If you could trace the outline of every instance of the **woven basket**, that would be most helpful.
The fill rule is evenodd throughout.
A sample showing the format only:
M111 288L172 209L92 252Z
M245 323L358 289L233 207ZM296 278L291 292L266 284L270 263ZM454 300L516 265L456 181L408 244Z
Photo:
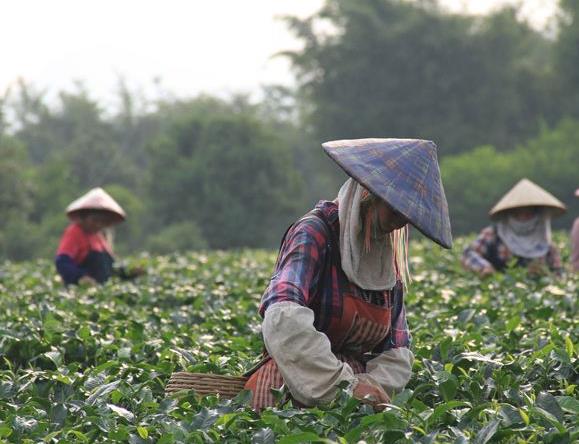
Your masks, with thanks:
M183 390L193 390L201 396L212 394L213 395L218 394L223 398L231 399L235 397L243 388L248 379L247 377L237 376L231 376L199 373L181 372L177 372L172 374L166 387L165 391L167 395Z

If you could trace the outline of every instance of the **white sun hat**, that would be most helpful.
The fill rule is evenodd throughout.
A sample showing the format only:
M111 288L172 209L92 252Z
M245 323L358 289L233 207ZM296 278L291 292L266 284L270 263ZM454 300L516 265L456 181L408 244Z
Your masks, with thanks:
M92 189L88 192L68 205L66 212L69 217L74 217L75 214L83 210L98 210L110 212L116 216L115 224L124 221L126 217L126 213L123 209L106 191L99 187Z
M507 210L524 207L547 207L551 212L552 216L559 216L566 211L566 206L551 194L538 185L528 179L523 178L510 190L504 195L494 207L490 210L489 215L494 218L500 213Z

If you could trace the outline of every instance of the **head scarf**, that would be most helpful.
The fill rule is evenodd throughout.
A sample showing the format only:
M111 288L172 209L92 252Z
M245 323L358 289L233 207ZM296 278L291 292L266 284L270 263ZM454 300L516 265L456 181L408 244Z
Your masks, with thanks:
M517 220L511 212L507 211L500 218L497 224L497 232L500 239L504 242L511 252L517 256L530 259L542 257L546 255L550 247L551 239L551 217L544 211L534 215L531 219L524 221Z
M378 234L372 237L370 248L364 248L364 236L360 208L362 201L362 195L365 189L350 177L341 188L338 195L338 206L340 229L340 251L342 268L349 280L363 289L370 290L385 290L393 288L397 279L391 240L389 234Z

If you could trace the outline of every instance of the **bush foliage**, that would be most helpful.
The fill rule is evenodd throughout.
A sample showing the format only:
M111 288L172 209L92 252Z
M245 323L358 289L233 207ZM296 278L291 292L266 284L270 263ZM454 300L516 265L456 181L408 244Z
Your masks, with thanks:
M382 443L571 443L579 439L577 387L579 368L577 302L579 291L577 276L530 278L524 270L514 270L482 281L461 269L457 257L466 240L460 238L453 253L419 242L411 244L413 277L406 301L416 358L410 383L381 414L342 393L333 404L300 410L280 399L279 405L258 415L248 408L248 392L231 401L185 392L167 399L162 392L171 372L180 370L233 374L241 374L255 363L262 348L257 307L272 270L275 256L272 252L252 250L235 252L191 253L130 259L133 265L146 265L149 274L132 283L113 281L99 288L63 288L48 261L3 264L0 279L0 442L41 442L222 443Z

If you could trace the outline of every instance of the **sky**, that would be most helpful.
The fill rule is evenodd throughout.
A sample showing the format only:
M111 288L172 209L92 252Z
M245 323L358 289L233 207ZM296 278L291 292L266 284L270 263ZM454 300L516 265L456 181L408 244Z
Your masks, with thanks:
M64 89L73 89L76 81L81 81L94 98L111 101L122 77L130 88L149 96L165 93L180 97L194 96L202 92L225 97L237 92L256 94L262 85L274 83L292 85L293 78L288 61L281 57L273 57L278 51L299 48L299 44L279 18L283 15L308 16L319 9L324 0L49 0L1 0L0 8L0 97L21 78L50 95ZM556 0L516 0L523 5L522 12L538 27L542 27L554 13ZM441 0L449 10L483 13L514 0Z

